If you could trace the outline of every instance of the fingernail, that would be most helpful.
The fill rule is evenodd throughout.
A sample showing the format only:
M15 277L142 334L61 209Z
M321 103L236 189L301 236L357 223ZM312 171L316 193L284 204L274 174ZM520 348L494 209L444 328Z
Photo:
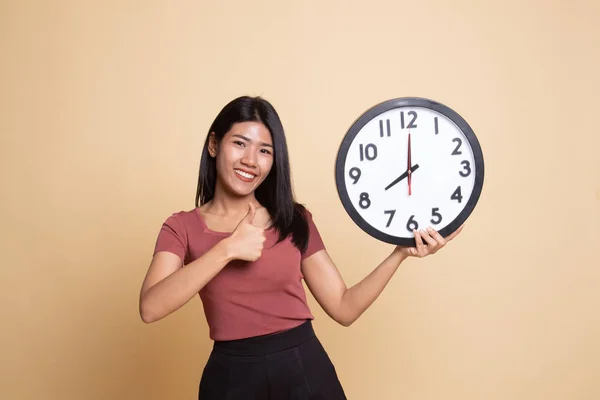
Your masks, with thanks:
M428 227L427 229L429 232L433 232L433 228L432 227Z

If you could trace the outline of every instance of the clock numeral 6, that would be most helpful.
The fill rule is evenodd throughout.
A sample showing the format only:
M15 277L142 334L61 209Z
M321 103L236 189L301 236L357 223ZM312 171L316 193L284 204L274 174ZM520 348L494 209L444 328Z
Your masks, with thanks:
M356 184L360 178L361 174L361 170L359 168L355 167L354 167L349 170L349 176L354 180L353 184Z
M411 232L414 230L418 230L419 226L417 222L413 219L415 216L416 215L411 215L406 225L407 230Z
M370 161L371 161L377 158L377 148L375 144L370 143L365 146L361 143L359 147L360 155L360 161L364 161L365 158Z
M371 203L368 193L364 192L360 194L359 206L364 209L366 209L370 207Z
M462 177L466 177L470 175L471 174L471 170L469 161L465 160L461 162L461 165L463 165L463 171L459 171L459 173Z

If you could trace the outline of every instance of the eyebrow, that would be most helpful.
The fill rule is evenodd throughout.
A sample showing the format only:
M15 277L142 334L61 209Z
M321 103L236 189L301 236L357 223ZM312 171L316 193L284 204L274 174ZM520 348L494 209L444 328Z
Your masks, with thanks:
M252 141L251 139L247 137L240 134L234 134L231 136L241 138L251 143ZM260 144L263 146L272 148L274 147L270 144L264 142Z

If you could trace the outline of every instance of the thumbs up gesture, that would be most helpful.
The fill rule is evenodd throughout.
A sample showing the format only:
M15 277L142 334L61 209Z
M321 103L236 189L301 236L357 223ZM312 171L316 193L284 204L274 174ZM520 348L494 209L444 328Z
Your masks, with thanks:
M261 256L265 239L264 230L263 228L253 225L256 211L254 205L250 203L248 213L240 222L232 234L229 239L230 243L230 248L234 255L235 260L236 259L247 261L255 261Z

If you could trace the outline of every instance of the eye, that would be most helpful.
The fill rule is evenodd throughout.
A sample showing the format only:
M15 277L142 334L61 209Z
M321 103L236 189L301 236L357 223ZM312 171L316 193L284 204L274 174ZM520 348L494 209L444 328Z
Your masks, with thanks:
M245 146L245 143L242 141L237 140L233 142L235 144L239 146L243 146L241 147Z
M262 148L264 149L259 150L264 154L272 154L272 152L270 150L266 149Z

